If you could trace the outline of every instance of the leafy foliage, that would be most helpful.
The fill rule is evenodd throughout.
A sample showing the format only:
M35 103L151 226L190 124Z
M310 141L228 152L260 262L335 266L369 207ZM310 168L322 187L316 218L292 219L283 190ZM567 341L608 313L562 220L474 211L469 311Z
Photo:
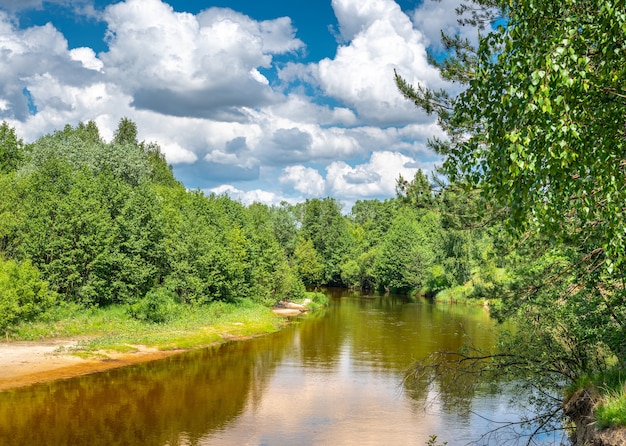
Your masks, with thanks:
M341 263L349 253L351 241L347 223L341 214L341 207L337 200L331 198L307 200L303 205L303 213L301 231L303 237L312 241L315 251L320 255L324 262L323 283L330 285L341 285Z
M145 321L153 323L162 323L166 322L175 316L176 312L176 306L172 294L166 289L161 287L152 289L142 298L136 302L129 305L128 310L130 316L141 321Z
M9 329L19 321L27 321L32 320L44 313L55 303L56 293L50 290L47 282L41 279L40 272L29 261L19 262L12 260L4 260L0 257L0 329L5 330Z
M312 286L318 285L322 282L324 273L324 262L322 257L315 249L312 240L301 238L297 244L294 253L294 260L296 269L305 284Z
M521 328L501 345L511 360L496 362L497 366L536 385L543 396L535 401L550 406L549 393L582 375L603 370L615 363L623 369L626 358L626 310L624 306L626 267L626 230L623 204L626 198L624 123L626 119L626 96L622 80L626 74L625 49L626 15L620 2L589 0L581 1L475 0L462 7L460 12L476 12L463 22L484 27L477 47L454 36L444 38L451 57L435 62L445 79L463 84L464 90L455 97L444 91L432 91L422 86L413 87L396 74L399 91L428 113L436 113L448 139L431 141L431 146L446 158L442 169L449 181L480 192L484 203L489 203L509 231L509 251L500 261L513 273L508 285L496 290L503 299L491 310L497 318L514 318ZM505 240L491 235L493 247ZM495 263L488 268L496 272Z
M413 210L407 209L398 213L384 239L381 245L380 252L374 267L380 282L380 286L399 292L406 292L412 289L418 289L425 283L428 270L434 265L436 259L440 254L439 241L437 235L438 224L436 215L432 213L426 213L419 219Z
M7 122L4 120L0 126L0 173L8 173L16 170L21 164L23 160L25 148L22 140L18 138L14 128L9 127Z

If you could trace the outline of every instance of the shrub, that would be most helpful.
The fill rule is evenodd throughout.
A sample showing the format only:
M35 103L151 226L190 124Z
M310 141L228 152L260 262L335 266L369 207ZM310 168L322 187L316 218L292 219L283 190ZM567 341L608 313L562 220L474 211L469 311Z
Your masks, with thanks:
M151 290L141 299L134 303L129 305L128 310L129 315L137 320L155 323L163 323L172 319L176 312L176 305L174 301L173 296L167 289L160 287Z
M320 292L306 292L304 296L312 301L308 306L310 311L314 312L319 310L327 306L329 302L329 298L324 294Z
M29 321L34 319L46 312L56 301L56 293L50 290L47 282L41 279L39 270L28 261L19 262L0 259L0 329L7 330L18 322Z

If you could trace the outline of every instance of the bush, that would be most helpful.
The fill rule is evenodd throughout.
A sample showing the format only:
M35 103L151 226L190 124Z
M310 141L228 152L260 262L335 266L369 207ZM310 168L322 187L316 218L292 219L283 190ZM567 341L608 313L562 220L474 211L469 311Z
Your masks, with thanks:
M28 261L18 262L11 260L7 261L0 259L0 329L7 330L18 322L29 321L33 320L45 313L56 301L56 293L50 290L47 282L41 279L39 270Z
M305 292L305 298L310 299L311 303L307 306L311 312L317 311L327 306L329 302L329 298L324 294L320 292Z
M176 312L177 308L172 294L165 288L161 287L150 290L142 299L128 306L128 314L137 320L154 323L164 323L172 319Z
M450 276L442 265L438 264L428 268L426 275L425 286L429 293L433 295L442 290L450 288L452 285L452 281Z

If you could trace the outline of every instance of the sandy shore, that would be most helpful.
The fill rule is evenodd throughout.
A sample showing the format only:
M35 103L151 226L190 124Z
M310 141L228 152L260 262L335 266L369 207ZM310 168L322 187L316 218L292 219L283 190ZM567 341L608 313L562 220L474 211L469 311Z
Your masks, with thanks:
M72 351L79 343L79 339L53 339L42 341L22 341L0 342L0 391L59 379L64 379L130 365L159 359L184 352L186 350L176 350L162 351L141 346L135 346L136 350L130 353L104 352L98 352L85 358L73 355ZM305 309L302 305L288 303L287 308L273 308L274 313L283 316L300 316ZM224 341L241 338L224 336Z
M0 391L42 382L68 378L162 358L182 352L181 350L171 351L159 351L155 349L138 348L136 352L120 354L107 352L99 356L94 356L84 359L71 354L70 350L77 345L78 340L50 340L39 342L18 342L0 343Z

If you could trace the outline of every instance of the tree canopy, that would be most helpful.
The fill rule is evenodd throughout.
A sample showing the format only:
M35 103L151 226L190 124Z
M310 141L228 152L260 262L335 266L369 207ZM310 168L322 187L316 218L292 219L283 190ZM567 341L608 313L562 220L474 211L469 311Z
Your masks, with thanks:
M449 39L447 44L453 55L440 65L444 77L464 84L467 88L457 97L408 85L398 74L397 79L401 91L418 105L438 114L439 120L449 137L447 141L434 140L431 145L445 156L444 171L452 181L466 180L481 187L485 196L501 205L506 211L513 228L521 232L531 227L560 239L597 237L596 248L606 251L608 268L623 261L626 246L623 204L626 192L624 187L626 96L622 81L626 74L625 41L626 17L618 2L594 0L554 2L550 1L478 1L472 2L475 10L498 11L503 15L487 15L494 20L476 49L466 41Z

